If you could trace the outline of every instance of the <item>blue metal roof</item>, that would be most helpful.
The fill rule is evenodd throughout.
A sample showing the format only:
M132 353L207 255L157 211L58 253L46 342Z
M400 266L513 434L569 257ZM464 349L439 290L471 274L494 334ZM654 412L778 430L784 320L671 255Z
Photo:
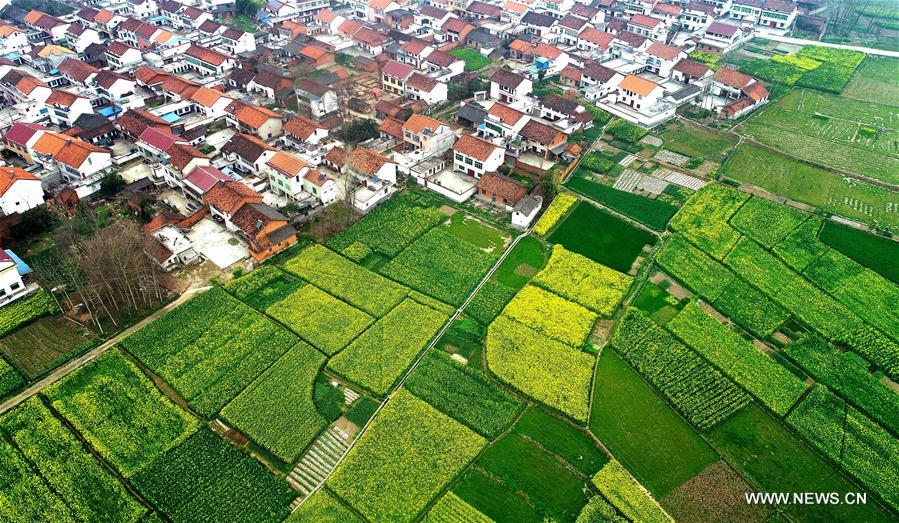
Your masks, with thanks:
M163 114L160 118L169 123L173 123L178 121L179 119L180 121L180 116L179 116L173 112L171 112L164 115Z
M16 263L18 275L23 276L32 272L31 267L15 254L12 250L8 249L3 249L13 260Z

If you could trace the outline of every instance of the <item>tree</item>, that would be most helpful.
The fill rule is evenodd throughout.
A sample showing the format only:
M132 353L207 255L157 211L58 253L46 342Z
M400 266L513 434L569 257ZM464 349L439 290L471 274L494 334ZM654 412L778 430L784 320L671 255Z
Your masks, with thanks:
M57 221L44 204L21 213L21 221L12 229L13 238L17 240L32 238L51 229Z
M119 193L126 184L125 180L118 171L110 171L101 178L100 183L100 188L99 193L101 197L110 198Z
M373 119L358 119L344 123L335 133L338 139L351 146L354 146L360 142L379 136L378 124Z
M262 1L246 0L236 0L235 5L235 14L254 18L259 10L262 6Z

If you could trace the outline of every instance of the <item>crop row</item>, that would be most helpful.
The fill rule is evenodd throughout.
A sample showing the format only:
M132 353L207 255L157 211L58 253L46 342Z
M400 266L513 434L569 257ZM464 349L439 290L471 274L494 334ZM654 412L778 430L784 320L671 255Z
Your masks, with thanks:
M482 437L407 391L401 389L388 402L328 480L327 486L371 521L412 521L481 450L487 443Z
M537 234L545 236L559 220L577 202L577 198L565 192L558 194L548 207L535 226L533 231Z
M466 306L465 313L485 325L489 325L501 312L504 307L512 298L516 293L515 289L506 286L493 279L489 279L481 288L469 304Z
M280 301L305 284L302 280L271 265L264 265L247 274L226 283L225 289L240 300L258 310L263 311L274 303Z
M381 272L391 278L446 303L457 306L461 305L495 261L495 256L441 228L431 230L413 243L384 267Z
M731 224L739 231L766 247L770 248L781 241L805 221L809 215L794 208L757 197L752 197L731 217Z
M527 285L509 303L502 313L508 317L530 327L540 333L568 345L578 348L583 345L591 331L597 315L584 307L533 285Z
M505 316L500 316L489 326L486 342L487 362L491 371L503 381L527 395L579 420L585 421L588 413L590 385L595 357L547 337L528 327Z
M309 345L301 342L287 352L233 400L222 409L222 416L242 432L286 463L292 464L326 426L328 422L317 409L313 399L314 385L319 372L325 363L325 357Z
M550 258L545 268L534 277L533 283L582 306L604 317L610 317L618 307L634 278L604 266L576 253L567 250L560 245L555 245Z
M285 325L325 354L332 355L340 351L375 321L370 315L336 298L312 285L306 285L268 308L265 312Z
M396 306L407 295L408 290L402 286L360 266L321 245L313 244L306 247L298 254L285 263L286 270L302 278L334 296L343 300L375 317L381 317Z
M216 287L182 305L122 341L125 348L166 381L201 415L210 418L300 339L261 314L238 301L220 288Z
M125 488L94 459L85 450L78 440L35 396L0 418L0 427L8 440L1 441L0 464L5 472L0 494L5 500L0 505L1 520L25 519L51 521L75 520L90 521L106 520L128 522L137 522L147 510L132 498ZM21 467L24 458L34 465L33 471ZM53 495L46 492L48 486L57 499L50 499ZM30 491L28 496L22 491L23 487ZM46 498L32 505L36 498ZM31 512L41 512L40 516Z
M864 485L879 495L895 510L899 509L899 440L864 415L835 396L826 387L818 385L786 419L807 441L836 462Z
M798 272L802 272L805 268L819 258L828 248L818 240L817 236L822 224L822 218L812 217L801 225L782 241L773 247L773 252L779 256L789 267Z
M629 309L618 325L617 330L610 343L642 374L668 397L675 406L695 425L702 430L708 430L750 402L747 394L699 356L660 327L642 312L636 309Z
M30 295L19 299L0 308L0 336L4 336L18 328L42 316L58 313L59 309L56 303L50 294L42 290L40 290Z
M446 215L437 208L420 206L408 195L399 195L379 205L355 224L333 237L328 243L329 248L342 252L355 244L362 244L391 258L397 255L414 240L446 219ZM358 251L355 256L347 256L359 262Z
M728 221L750 196L720 184L708 184L693 195L670 222L670 228L682 234L694 244L717 260L721 260L731 249L740 237L740 233L730 226Z
M338 374L378 395L385 395L419 352L439 330L449 316L408 298L354 340L346 349L330 360L329 368Z
M796 403L806 389L805 384L797 377L762 352L731 328L721 323L700 308L696 302L690 302L666 327L778 415L784 416L792 405Z
M426 523L492 523L493 520L481 513L452 492L447 492L439 499L429 511L427 515L422 521Z
M668 523L674 521L651 495L618 461L613 459L609 462L592 478L592 482L603 496L608 500L623 514L630 520L648 523Z

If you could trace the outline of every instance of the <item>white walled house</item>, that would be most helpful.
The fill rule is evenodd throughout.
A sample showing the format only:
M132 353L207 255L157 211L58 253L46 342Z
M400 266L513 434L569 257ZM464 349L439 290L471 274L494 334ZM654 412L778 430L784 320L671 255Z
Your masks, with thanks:
M414 114L402 125L403 139L407 148L420 150L427 156L441 155L452 146L456 138L451 128L441 122L420 114Z
M471 135L463 134L453 146L453 166L455 171L477 178L488 172L496 172L505 160L505 149L495 144Z
M616 90L617 96L617 102L631 107L639 111L653 106L661 99L664 93L664 89L659 85L649 80L633 75L629 75L621 81Z
M646 51L646 68L651 72L664 78L670 78L673 67L680 61L687 58L687 54L679 48L658 42L653 42Z
M0 210L5 215L10 215L17 212L21 213L44 204L44 192L39 178L23 169L15 167L0 167Z
M447 84L418 73L413 73L406 82L406 88L405 95L408 99L415 100L421 100L430 105L435 105L444 102L448 99L448 88Z
M0 307L20 298L26 295L26 287L21 275L19 273L17 262L4 250L0 250Z
M529 105L529 100L533 87L533 82L524 76L504 69L499 69L491 76L490 93L491 98L515 108L519 108Z
M23 52L28 50L31 46L28 40L26 32L14 26L6 24L0 24L0 53L5 54L16 52Z

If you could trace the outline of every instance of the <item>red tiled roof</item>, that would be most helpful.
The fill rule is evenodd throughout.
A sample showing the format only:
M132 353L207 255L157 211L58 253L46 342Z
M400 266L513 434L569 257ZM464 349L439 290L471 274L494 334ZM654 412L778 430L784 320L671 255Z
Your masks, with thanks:
M219 66L231 57L224 54L198 45L192 44L185 53L187 55L212 65Z
M396 78L405 79L409 77L415 70L415 69L407 64L394 61L388 61L382 68L382 73Z
M418 73L413 73L406 83L407 86L424 92L431 92L441 83L437 80Z
M634 24L639 25L646 27L655 28L659 24L663 22L662 20L648 16L640 14L636 14L631 18L630 22Z
M228 214L232 214L236 210L244 203L249 201L262 202L262 196L251 188L242 183L234 181L222 181L210 188L204 196L204 202L211 206Z
M302 140L306 140L318 129L322 129L323 127L312 121L296 115L283 125L283 129L285 133L290 134Z
M191 171L189 175L185 179L202 191L203 194L209 191L214 185L220 181L230 181L231 178L218 169L212 166L199 166Z
M527 194L527 189L520 183L508 177L493 173L486 173L477 181L477 186L480 191L484 192L489 196L495 195L502 198L508 203L515 204Z
M742 89L746 87L755 80L752 76L723 67L713 74L713 80L737 89Z
M366 176L371 176L377 173L383 165L392 162L389 158L381 154L362 147L356 147L347 159L347 165L354 170Z
M668 45L658 42L653 42L647 50L648 55L649 54L668 61L674 60L682 51L680 48Z
M610 33L601 31L591 27L583 31L578 35L578 39L595 44L602 50L607 50L615 38L615 36Z
M181 138L173 134L166 130L153 127L147 127L139 136L139 140L161 151L167 151L173 144L184 141Z
M24 147L30 139L39 131L49 131L49 128L38 124L32 123L16 122L8 129L3 138L7 141Z
M673 68L674 71L678 71L688 76L700 78L706 74L710 70L709 67L704 64L687 59L681 59Z
M460 153L480 161L486 161L490 156L499 146L487 141L468 134L464 134L453 144L453 150Z
M378 127L379 131L398 139L403 140L403 122L391 117L386 117Z
M415 113L402 125L403 129L416 134L421 133L427 129L434 133L443 124L439 121L423 115Z
M4 166L0 168L0 196L6 193L14 183L20 180L25 180L38 181L41 179L36 176L23 169L16 167L10 167Z
M182 171L195 159L208 159L208 157L196 148L186 143L174 143L166 152L170 158L170 163L180 170Z

